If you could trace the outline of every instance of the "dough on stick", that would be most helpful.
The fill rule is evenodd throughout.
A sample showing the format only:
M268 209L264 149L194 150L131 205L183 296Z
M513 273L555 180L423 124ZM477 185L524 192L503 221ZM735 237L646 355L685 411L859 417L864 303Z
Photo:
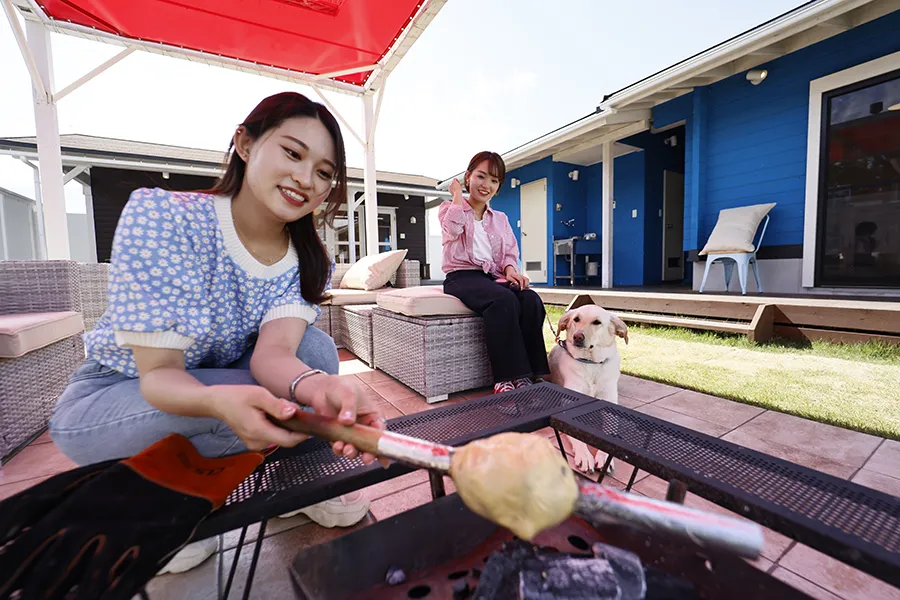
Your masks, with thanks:
M568 464L548 439L540 435L508 432L472 442L454 450L451 462L451 474L459 495L472 511L507 528L520 538L529 541L543 530L561 523L572 514L579 492L575 477Z

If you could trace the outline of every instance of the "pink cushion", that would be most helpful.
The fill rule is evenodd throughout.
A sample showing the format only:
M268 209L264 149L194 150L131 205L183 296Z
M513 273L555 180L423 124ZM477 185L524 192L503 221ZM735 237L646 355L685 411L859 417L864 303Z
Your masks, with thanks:
M0 358L16 358L84 331L84 322L81 313L70 311L62 312L26 313L0 315Z

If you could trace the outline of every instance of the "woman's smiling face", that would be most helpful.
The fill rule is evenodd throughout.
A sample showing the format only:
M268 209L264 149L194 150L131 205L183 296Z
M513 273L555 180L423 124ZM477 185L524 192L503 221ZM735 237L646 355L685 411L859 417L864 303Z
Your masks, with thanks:
M294 222L311 213L323 203L330 194L335 176L337 163L335 145L330 134L322 122L315 118L295 117L286 120L277 127L265 133L257 140L253 140L241 129L236 135L235 144L241 156L247 164L243 185L248 187L254 197L278 219L284 222Z

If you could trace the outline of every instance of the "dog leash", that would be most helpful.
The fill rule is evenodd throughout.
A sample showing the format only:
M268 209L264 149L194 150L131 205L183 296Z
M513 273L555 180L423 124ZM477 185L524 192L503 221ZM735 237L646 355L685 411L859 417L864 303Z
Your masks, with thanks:
M566 344L566 340L561 340L558 333L554 329L552 324L549 319L549 315L545 314L545 318L555 338L555 343L559 346L571 357L575 360L582 363L600 365L604 364L609 359L604 359L603 361L599 362L573 356L568 350Z

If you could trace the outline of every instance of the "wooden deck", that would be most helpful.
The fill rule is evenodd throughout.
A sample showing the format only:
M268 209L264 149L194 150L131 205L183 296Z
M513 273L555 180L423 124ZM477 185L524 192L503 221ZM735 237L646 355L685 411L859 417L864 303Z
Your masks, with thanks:
M895 301L764 295L744 296L733 294L698 293L685 290L672 291L612 290L562 287L534 287L546 304L567 306L580 295L587 295L594 303L614 312L628 322L667 325L745 334L759 342L772 337L800 340L823 339L842 342L859 342L875 340L893 344L900 344L900 302Z

